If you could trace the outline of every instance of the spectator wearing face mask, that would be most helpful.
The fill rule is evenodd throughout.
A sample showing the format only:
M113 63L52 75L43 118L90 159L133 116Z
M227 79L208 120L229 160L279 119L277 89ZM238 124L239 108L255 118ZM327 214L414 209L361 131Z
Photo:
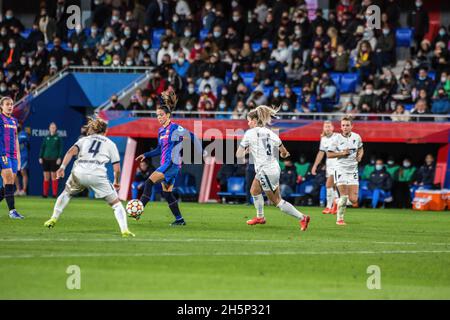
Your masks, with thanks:
M438 89L437 94L433 99L431 111L434 114L444 115L448 115L450 112L450 103L449 98L444 89L445 88L442 88ZM436 121L448 121L448 119L444 118L435 118Z
M414 29L414 39L416 44L420 44L424 37L429 31L429 16L427 10L423 6L423 0L415 0L415 7L408 13L407 18L407 26Z
M228 103L226 99L222 98L219 101L218 105L216 110L220 112L227 112L229 111L228 107ZM231 115L227 114L216 114L215 118L218 119L230 119Z
M414 183L415 187L421 187L426 189L430 189L434 187L435 170L436 170L434 158L434 156L430 154L427 154L425 158L425 163L418 169L416 179Z
M187 76L187 73L190 65L188 61L186 59L184 53L180 53L178 56L177 60L174 64L173 67L177 74L184 78Z
M153 76L149 81L147 88L153 96L154 95L158 96L167 88L167 84L165 79L161 77L160 71L156 69Z
M246 119L248 111L245 106L244 101L240 100L239 100L236 105L231 117L231 119Z
M336 86L333 82L329 77L328 73L323 73L319 82L319 84L316 89L318 112L329 112L333 111L333 107L336 99L336 94L337 90Z
M382 159L376 159L375 170L371 174L369 180L369 188L372 192L372 208L377 208L380 202L386 202L387 199L392 199L391 193L392 185L392 178L386 170Z
M368 163L363 167L363 171L361 175L361 179L363 180L367 180L371 177L370 176L375 169L376 157L375 155L371 155L370 158L369 163Z
M203 77L197 80L198 84L198 87L200 92L204 92L207 85L209 88L211 92L214 96L217 96L218 92L217 91L218 87L221 83L221 80L211 75L210 71L207 70L203 72Z
M121 111L125 110L125 108L118 100L118 96L116 95L112 95L110 99L111 103L111 107L107 110L116 111Z
M388 66L394 67L396 63L396 57L395 53L396 47L396 42L395 35L388 24L383 24L382 32L378 39L375 51L377 66L377 70L381 71L383 67Z
M362 94L358 103L358 104L357 108L363 113L376 113L378 110L378 106L379 100L378 96L375 95L374 91L373 84L369 83L365 85L365 89Z
M395 160L393 156L389 156L385 166L386 172L390 175L394 182L395 181L397 180L397 172L400 168L400 166L395 163Z
M430 113L427 103L425 99L419 99L416 103L412 111L411 112L411 118L412 120L421 122L422 121L427 122L425 121L430 121L430 118L424 117L414 117L414 115L429 115Z
M310 174L311 167L311 163L307 161L306 156L303 154L301 154L299 158L299 162L297 162L295 163L297 174L303 181L306 177L306 176Z
M93 49L97 46L96 45L100 43L102 37L101 33L100 33L97 25L95 24L94 23L91 27L89 37L88 35L84 43L84 47L91 48L89 49Z
M411 194L410 189L411 185L415 179L417 169L413 166L409 158L405 158L402 163L402 165L397 172L396 180L397 180L396 188L394 188L394 203L397 208L411 208Z
M450 77L448 76L448 72L442 72L440 76L440 80L437 82L434 94L434 97L438 95L438 91L439 89L443 89L447 96L450 98Z
M3 68L7 68L9 66L13 66L13 67L18 65L20 57L22 54L20 49L16 47L16 41L12 38L10 38L8 44L8 48L4 51L2 56L0 60L4 62L3 64Z
M410 114L408 110L407 112L402 104L398 104L396 107L396 109L392 114L391 116L391 120L395 122L406 122L410 120Z
M435 48L437 43L440 42L442 42L447 45L450 39L450 37L445 26L441 25L439 29L438 33L434 39L432 43L432 47Z
M189 99L193 105L197 106L199 97L195 90L195 84L193 83L188 83L185 89L181 95L180 96L180 105L186 105L186 104Z

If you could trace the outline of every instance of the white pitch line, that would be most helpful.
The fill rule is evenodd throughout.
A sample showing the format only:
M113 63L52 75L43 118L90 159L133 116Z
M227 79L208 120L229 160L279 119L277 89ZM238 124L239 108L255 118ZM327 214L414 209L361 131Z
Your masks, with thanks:
M53 239L49 238L9 238L5 239L0 239L0 243L13 242L123 242L129 240L135 242L237 242L242 243L246 242L277 243L308 244L312 242L339 243L352 243L356 244L360 243L394 245L429 245L450 246L450 243L433 243L397 242L375 241L343 240L308 239L303 241L299 239L290 240L272 239L237 239L203 238L170 239L168 238L141 238L143 239L135 238L131 239L111 238L104 239L98 238L90 239L82 238L78 239L64 238L57 238Z
M390 254L429 254L450 253L450 250L383 250L379 251L315 251L309 252L305 251L301 252L288 251L272 252L269 251L265 252L224 252L202 253L183 252L179 253L85 253L63 254L40 254L4 255L0 255L0 259L20 259L43 258L93 258L97 257L101 258L106 257L164 257L199 256L260 256L283 255L367 255Z

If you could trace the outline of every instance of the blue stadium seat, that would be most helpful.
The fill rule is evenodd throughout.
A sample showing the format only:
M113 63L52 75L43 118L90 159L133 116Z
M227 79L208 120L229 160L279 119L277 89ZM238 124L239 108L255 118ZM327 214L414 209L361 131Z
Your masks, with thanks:
M266 97L270 97L271 94L274 88L273 86L264 86L263 88L263 92Z
M300 87L292 87L293 94L294 92L297 96L297 99L300 100L301 98L302 92L302 88Z
M332 72L330 74L330 78L332 79L336 86L340 87L341 83L342 73Z
M410 47L412 43L413 37L413 30L410 28L398 28L396 31L396 43L397 47Z
M403 105L406 111L410 111L414 108L414 104L405 104Z
M259 42L253 42L251 45L253 51L256 52L260 50L261 48L261 43Z
M227 192L218 192L218 195L223 197L228 196L246 196L245 187L245 178L243 177L230 177L227 182Z
M54 47L53 43L51 42L49 42L46 47L48 51L51 51Z
M24 29L24 31L20 33L21 37L25 38L26 39L27 39L32 31L32 29L28 28L26 29Z
M352 93L356 92L356 87L359 81L359 77L357 73L344 73L341 78L340 89L341 93L348 93L352 92Z
M432 71L428 71L428 75L431 79L435 80L436 76L436 72Z
M255 73L253 72L241 72L240 75L242 78L244 82L244 83L247 87L251 87L252 84L255 77Z
M208 32L210 32L206 29L201 29L200 32L200 40L202 41L207 38Z
M161 39L164 34L165 30L162 28L158 28L160 29L155 29L153 30L152 39L152 48L155 49L159 49L161 44Z

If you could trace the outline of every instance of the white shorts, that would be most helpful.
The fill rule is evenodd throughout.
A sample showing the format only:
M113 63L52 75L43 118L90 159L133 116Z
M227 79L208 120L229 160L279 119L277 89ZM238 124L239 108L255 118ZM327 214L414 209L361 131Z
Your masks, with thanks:
M279 185L280 174L280 170L271 170L263 169L255 175L255 179L257 179L260 183L263 190L264 191L270 191L275 192Z
M339 170L337 167L334 172L334 182L337 186L342 185L359 185L359 181L358 172L357 170L353 171L349 171Z
M330 166L326 166L326 178L330 177L330 176L334 177L335 167Z
M117 193L113 186L107 177L85 174L81 174L72 172L68 179L66 183L66 190L68 189L69 195L74 195L81 192L87 188L90 188L95 194L95 198L118 198Z

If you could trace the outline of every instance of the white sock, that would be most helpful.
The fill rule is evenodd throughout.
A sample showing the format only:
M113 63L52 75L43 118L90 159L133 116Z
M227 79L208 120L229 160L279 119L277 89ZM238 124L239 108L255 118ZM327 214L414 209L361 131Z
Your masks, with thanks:
M348 196L344 195L340 197L338 201L337 216L337 220L343 220L347 204Z
M303 219L304 215L296 209L293 205L286 201L282 199L277 206L281 211L287 214L297 218L299 219Z
M57 219L59 218L65 208L68 204L71 199L71 197L68 192L67 192L64 190L57 199L55 203L53 213L52 218Z
M127 231L128 230L126 214L126 213L125 209L120 201L112 206L112 208L114 211L115 217L120 227L121 232Z
M327 201L326 204L326 208L327 208L331 209L333 204L334 196L333 188L327 188L326 191L326 197Z
M338 188L334 189L333 194L333 200L336 200L336 202L339 198L339 194L337 189Z
M264 198L261 193L260 195L252 196L253 198L254 205L256 209L258 218L263 218L264 216Z

